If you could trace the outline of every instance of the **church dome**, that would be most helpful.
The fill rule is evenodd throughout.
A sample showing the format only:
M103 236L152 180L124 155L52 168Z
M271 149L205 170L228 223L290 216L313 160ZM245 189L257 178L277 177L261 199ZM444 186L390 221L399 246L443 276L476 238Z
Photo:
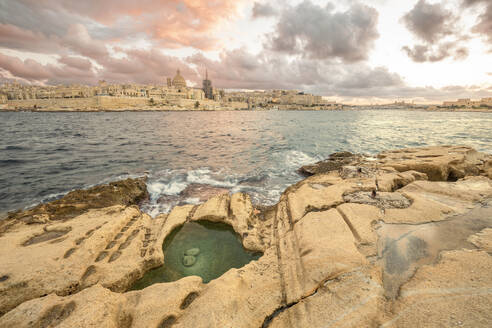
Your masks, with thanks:
M173 78L172 85L177 88L186 88L186 82L184 78L180 75L180 71L178 68L176 76Z

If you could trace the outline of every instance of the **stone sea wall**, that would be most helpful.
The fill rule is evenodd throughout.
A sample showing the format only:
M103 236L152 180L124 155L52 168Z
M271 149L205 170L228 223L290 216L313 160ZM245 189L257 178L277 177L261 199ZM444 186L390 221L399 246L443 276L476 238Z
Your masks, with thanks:
M14 100L9 100L6 107L11 110L19 109L24 110L55 111L84 111L107 110L116 110L136 108L150 105L149 104L149 98L123 97L95 96L97 97L79 98L66 98L44 99Z
M152 218L139 210L138 203L147 197L144 179L127 180L72 193L57 201L40 205L30 210L11 213L0 224L0 327L370 327L491 327L492 318L492 156L460 145L388 151L373 158L338 152L323 162L300 169L309 177L286 189L276 206L254 205L247 194L219 194L198 205L177 206L169 213ZM226 223L233 227L245 249L264 253L259 259L237 269L232 269L205 285L198 276L190 276L171 283L158 283L141 290L129 291L129 287L150 269L162 265L166 257L162 250L164 239L176 228L187 222L203 220Z
M113 111L136 110L158 111L159 110L241 110L248 109L248 104L240 102L231 102L221 103L206 99L198 101L198 108L197 105L197 100L189 99L177 99L170 101L163 99L155 99L136 97L121 97L99 96L84 98L66 98L44 99L12 100L8 100L0 109L13 111L18 110L51 111Z

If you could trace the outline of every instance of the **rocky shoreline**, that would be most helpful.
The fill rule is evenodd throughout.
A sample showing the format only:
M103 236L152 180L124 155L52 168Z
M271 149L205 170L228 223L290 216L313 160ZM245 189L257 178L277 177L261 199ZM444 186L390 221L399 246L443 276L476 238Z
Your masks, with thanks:
M443 146L423 148L411 148L384 152L373 158L347 153L338 153L319 163L301 168L301 172L309 177L286 189L276 206L254 205L247 194L219 194L198 205L177 206L169 213L152 218L137 207L148 196L144 179L130 179L67 194L62 199L27 210L10 213L0 224L0 327L352 327L491 327L492 321L492 155L477 152L469 147ZM172 231L185 223L203 220L230 224L247 250L264 253L261 257L239 269L232 269L206 285L198 276L190 276L174 282L154 284L142 290L128 291L131 285L149 270L164 264L163 242Z

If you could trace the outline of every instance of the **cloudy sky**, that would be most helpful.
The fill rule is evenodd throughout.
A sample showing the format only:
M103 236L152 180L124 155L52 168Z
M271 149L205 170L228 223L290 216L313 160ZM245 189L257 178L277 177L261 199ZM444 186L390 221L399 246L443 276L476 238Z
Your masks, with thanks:
M437 102L447 99L492 97L492 0L360 0L328 1L314 0L292 1L191 0L0 0L0 82L15 81L37 84L83 83L94 84L101 79L113 82L162 83L179 68L191 85L200 85L206 67L215 87L231 89L296 89L323 95L335 100L354 103L372 103L399 100L422 102Z

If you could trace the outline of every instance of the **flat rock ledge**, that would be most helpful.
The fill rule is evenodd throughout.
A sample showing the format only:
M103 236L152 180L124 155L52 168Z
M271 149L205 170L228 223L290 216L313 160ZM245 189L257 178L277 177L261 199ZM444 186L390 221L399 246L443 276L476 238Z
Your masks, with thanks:
M143 180L127 180L69 195L58 201L10 214L0 225L0 327L372 327L491 327L492 322L492 156L466 147L444 146L396 150L379 154L376 158L343 154L332 157L331 163L319 169L310 166L311 176L287 189L275 206L266 207L254 205L247 194L220 194L199 205L176 206L169 214L152 218L139 210L138 202L147 197ZM236 231L246 249L263 252L263 256L239 269L231 269L220 277L205 285L199 277L190 276L171 283L154 284L142 290L128 291L130 286L148 270L164 263L162 243L171 230L187 222L200 220L228 223Z

